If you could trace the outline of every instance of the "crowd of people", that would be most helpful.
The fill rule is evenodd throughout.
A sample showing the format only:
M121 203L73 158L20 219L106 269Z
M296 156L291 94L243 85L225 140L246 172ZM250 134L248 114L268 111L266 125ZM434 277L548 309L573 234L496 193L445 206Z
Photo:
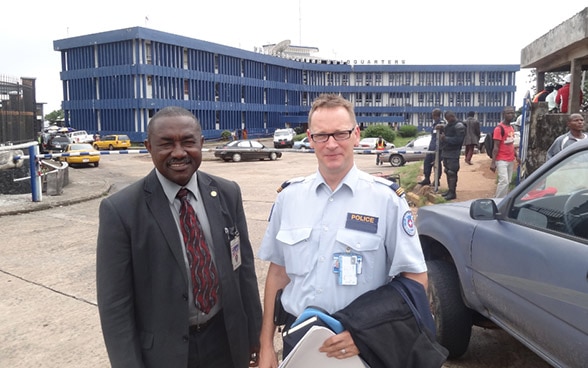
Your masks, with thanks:
M309 112L307 135L317 161L316 171L308 176L289 180L282 185L272 208L258 257L269 263L262 306L241 191L236 182L200 171L204 138L200 122L191 112L179 107L167 107L156 113L149 122L145 144L155 167L144 178L105 198L100 202L96 268L98 309L105 343L112 367L278 367L278 361L273 339L278 324L287 329L311 306L331 315L346 308L355 300L397 279L409 280L416 285L416 294L424 294L428 284L427 268L412 214L401 188L395 183L359 170L354 162L354 148L360 141L360 132L352 103L339 95L323 94L314 101ZM436 108L433 113L431 150L439 153L425 158L423 185L428 184L434 167L437 181L443 166L448 186L446 200L456 199L462 145L466 147L465 163L469 165L480 134L480 124L471 111L465 122L460 122L453 111L442 112ZM508 107L503 110L503 120L490 136L495 142L491 169L497 172L499 184L496 196L504 196L517 154L513 142L514 108ZM329 358L344 359L363 355L359 347L373 342L360 340L344 328L316 347ZM582 115L571 113L568 125L571 132L555 141L550 155L585 136ZM284 345L284 357L288 352L288 345Z

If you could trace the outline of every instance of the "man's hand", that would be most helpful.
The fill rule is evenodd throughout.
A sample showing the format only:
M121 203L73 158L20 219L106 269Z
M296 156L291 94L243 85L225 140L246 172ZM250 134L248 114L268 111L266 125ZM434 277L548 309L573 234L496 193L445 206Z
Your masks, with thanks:
M351 335L348 331L344 331L341 333L333 336L326 340L320 348L319 351L326 353L328 357L334 357L338 359L342 359L351 357L360 354L359 350L355 344Z

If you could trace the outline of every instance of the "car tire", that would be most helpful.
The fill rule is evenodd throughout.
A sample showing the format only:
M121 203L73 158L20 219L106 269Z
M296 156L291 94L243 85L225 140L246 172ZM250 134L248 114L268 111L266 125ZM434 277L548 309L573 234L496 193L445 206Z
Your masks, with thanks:
M114 149L113 145L109 145L109 150L114 150Z
M390 156L389 161L392 167L399 167L405 164L404 160L402 156L398 154L394 154Z
M94 165L95 167L99 167L99 162L95 162Z
M242 158L241 154L237 153L234 153L232 156L232 160L235 162L239 162L243 159Z
M99 150L100 150L98 145L94 144L96 145L93 145L94 149Z
M450 359L458 358L466 352L469 344L472 328L472 310L466 307L462 299L459 278L455 266L451 263L444 261L427 261L428 275L428 296L431 309L435 321L437 341L446 348L448 349Z
M269 158L271 161L275 161L277 158L277 154L276 152L272 152L269 154Z

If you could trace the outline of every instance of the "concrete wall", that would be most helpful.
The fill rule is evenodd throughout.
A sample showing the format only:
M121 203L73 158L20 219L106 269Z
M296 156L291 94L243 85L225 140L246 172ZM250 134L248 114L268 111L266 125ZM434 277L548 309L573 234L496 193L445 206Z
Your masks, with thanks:
M568 114L554 114L548 113L547 102L541 102L537 103L533 103L529 127L529 131L526 160L521 170L528 176L546 161L546 155L547 151L555 139L559 136L568 132L567 123ZM583 114L585 122L587 118L587 114ZM585 131L588 125L585 124Z

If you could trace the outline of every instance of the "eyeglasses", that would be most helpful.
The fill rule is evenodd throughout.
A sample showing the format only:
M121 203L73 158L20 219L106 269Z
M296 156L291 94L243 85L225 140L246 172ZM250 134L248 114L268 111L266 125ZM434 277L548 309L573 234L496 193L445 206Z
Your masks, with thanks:
M353 129L331 133L325 133L311 134L310 136L312 140L316 143L324 143L328 141L330 136L331 137L336 141L343 141L349 139L351 135L355 128L353 128Z

